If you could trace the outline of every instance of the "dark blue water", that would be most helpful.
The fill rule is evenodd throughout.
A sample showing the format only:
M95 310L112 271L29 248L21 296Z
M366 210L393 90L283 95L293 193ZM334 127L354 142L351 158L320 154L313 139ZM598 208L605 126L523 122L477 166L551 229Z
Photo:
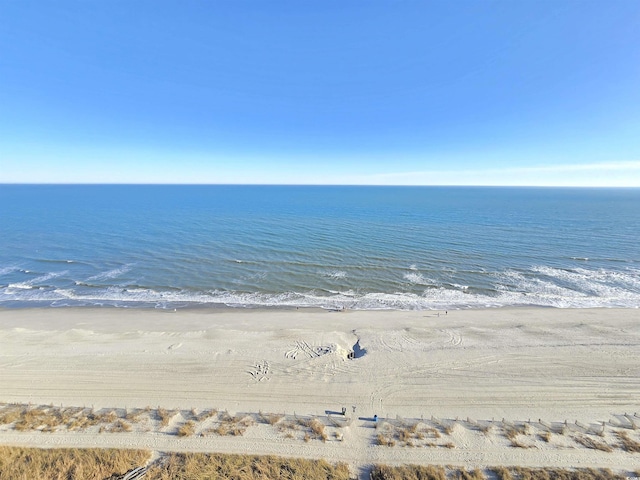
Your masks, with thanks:
M249 307L262 306L311 306L368 309L435 309L519 305L567 307L639 307L640 301L640 189L471 188L461 187L170 186L52 186L0 185L0 307L99 305L172 308L199 305Z

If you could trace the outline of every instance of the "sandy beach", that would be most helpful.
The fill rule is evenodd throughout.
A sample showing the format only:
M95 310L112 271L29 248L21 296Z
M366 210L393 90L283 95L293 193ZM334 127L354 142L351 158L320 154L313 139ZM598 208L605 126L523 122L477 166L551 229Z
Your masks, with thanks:
M621 430L640 441L640 333L639 310L514 308L439 312L423 311L215 310L49 309L0 310L0 403L131 409L146 407L201 411L214 408L236 416L264 412L321 419L334 434L329 441L302 442L258 421L240 437L204 436L178 437L168 428L144 427L129 433L54 432L20 432L0 426L0 443L45 446L128 446L159 450L269 453L348 462L356 470L374 462L451 464L473 467L501 465L626 468L630 471L640 467L640 455L617 448L607 452L581 446L573 437L594 435L602 427L601 440L615 445L616 431ZM413 448L400 442L394 446L376 445L377 433L408 426L449 432L434 443L451 448ZM522 448L517 448L504 436L507 428L521 426ZM344 407L349 426L337 428L329 420L340 417ZM546 430L554 432L552 441L540 439Z

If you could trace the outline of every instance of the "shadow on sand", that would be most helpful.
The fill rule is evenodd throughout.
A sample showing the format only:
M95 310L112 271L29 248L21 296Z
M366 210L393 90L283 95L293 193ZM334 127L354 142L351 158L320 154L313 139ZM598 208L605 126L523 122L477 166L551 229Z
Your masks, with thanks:
M353 353L352 358L355 359L363 357L367 352L366 349L362 348L360 345L360 340L358 339L356 343L353 346Z

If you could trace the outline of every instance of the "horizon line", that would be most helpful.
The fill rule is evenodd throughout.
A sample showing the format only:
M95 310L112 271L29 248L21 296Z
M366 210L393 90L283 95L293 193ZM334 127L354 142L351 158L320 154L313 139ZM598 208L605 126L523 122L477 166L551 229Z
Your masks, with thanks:
M465 188L556 188L579 189L587 188L596 189L639 189L640 185L634 186L599 185L539 185L533 184L529 185L495 184L488 185L482 184L375 184L342 184L320 183L316 184L308 183L203 183L139 182L4 182L0 181L0 186L255 186L308 187L403 187L411 188L430 187Z

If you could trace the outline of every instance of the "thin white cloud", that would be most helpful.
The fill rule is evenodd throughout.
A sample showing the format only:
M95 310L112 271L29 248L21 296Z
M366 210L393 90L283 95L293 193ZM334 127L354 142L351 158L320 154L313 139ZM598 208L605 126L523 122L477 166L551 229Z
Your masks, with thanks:
M438 169L404 172L390 172L371 175L370 178L384 178L431 175L454 174L459 175L464 174L519 173L523 174L530 173L548 173L567 172L590 171L617 171L640 170L640 161L628 161L626 162L608 162L589 164L575 164L555 165L524 167L491 168L483 169L466 169L444 170Z
M522 172L524 173L529 172L567 172L590 171L619 171L640 170L640 161L626 161L621 162L608 162L588 164L578 164L558 165L531 167L525 167L509 169L505 171Z
M633 186L640 187L640 161L618 161L593 163L548 165L521 167L457 169L435 169L405 172L390 172L371 175L362 178L362 183L417 185L427 184L431 185L444 184L475 185L503 185L560 186Z

